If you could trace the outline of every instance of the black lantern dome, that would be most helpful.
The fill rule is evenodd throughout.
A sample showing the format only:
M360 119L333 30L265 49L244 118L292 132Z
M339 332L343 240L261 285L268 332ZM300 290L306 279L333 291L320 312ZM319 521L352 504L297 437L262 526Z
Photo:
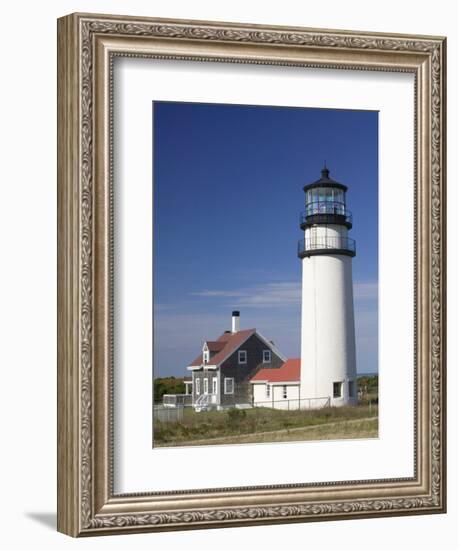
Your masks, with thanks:
M347 186L334 180L329 177L330 171L325 165L321 172L321 178L312 183L305 185L303 189L306 195L306 199L305 203L306 209L301 213L300 220L300 226L304 231L306 227L318 224L333 224L344 225L350 230L352 226L352 214L346 207L346 196Z
M323 254L338 254L354 256L356 252L354 239L348 238L346 231L352 228L352 215L346 206L346 198L347 186L330 178L330 172L325 164L321 172L321 178L303 187L305 194L305 209L300 215L300 228L306 232L306 237L298 242L298 257L303 258ZM330 226L334 227L329 232L325 229ZM340 230L335 226L341 226ZM319 228L317 234L315 228Z
M329 169L325 165L321 171L321 178L312 183L305 185L303 189L305 193L306 192L312 189L321 187L324 188L335 188L343 190L345 193L347 190L347 186L334 180L329 177L330 173Z

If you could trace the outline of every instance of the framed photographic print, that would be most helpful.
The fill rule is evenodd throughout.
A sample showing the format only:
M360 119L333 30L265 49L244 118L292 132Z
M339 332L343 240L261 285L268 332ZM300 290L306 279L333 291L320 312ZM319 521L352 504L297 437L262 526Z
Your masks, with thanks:
M348 110L207 103L153 102L154 218L154 382L153 447L377 437L378 383L378 111ZM351 189L332 178L329 168L318 160L327 155L351 183ZM311 182L303 186L305 166L315 164L315 173L310 169ZM357 245L349 233L355 221L359 255L352 268ZM186 241L186 250L176 253Z
M58 438L58 530L76 536L445 512L445 38L73 13L58 20L58 227L59 231Z

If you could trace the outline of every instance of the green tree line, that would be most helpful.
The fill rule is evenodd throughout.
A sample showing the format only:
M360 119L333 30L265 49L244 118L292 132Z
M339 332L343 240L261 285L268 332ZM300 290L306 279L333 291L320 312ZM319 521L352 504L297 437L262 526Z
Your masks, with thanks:
M170 377L156 378L153 385L154 389L154 399L155 403L162 402L162 398L164 394L181 394L185 393L185 388L184 379L181 377L176 377L172 376Z
M368 393L378 393L378 375L371 375L369 376L358 376L358 388L362 389Z

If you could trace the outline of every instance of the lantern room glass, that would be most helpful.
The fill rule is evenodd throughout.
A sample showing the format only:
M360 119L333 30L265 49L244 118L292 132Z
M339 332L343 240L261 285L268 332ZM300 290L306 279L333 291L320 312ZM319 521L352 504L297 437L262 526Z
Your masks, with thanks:
M306 191L306 216L324 213L331 214L345 215L345 190L333 187L317 187Z

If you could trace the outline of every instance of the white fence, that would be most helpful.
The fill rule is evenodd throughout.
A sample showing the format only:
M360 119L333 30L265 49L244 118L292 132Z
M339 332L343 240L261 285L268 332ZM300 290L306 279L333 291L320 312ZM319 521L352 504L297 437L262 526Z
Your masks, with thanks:
M166 423L177 422L182 422L183 418L184 407L165 407L161 405L153 406L153 422L158 421Z
M309 410L325 408L330 406L330 397L324 397L322 398L289 399L262 401L257 401L253 402L253 407L259 407L272 408L284 410Z
M192 405L192 394L163 394L163 407L183 407Z

